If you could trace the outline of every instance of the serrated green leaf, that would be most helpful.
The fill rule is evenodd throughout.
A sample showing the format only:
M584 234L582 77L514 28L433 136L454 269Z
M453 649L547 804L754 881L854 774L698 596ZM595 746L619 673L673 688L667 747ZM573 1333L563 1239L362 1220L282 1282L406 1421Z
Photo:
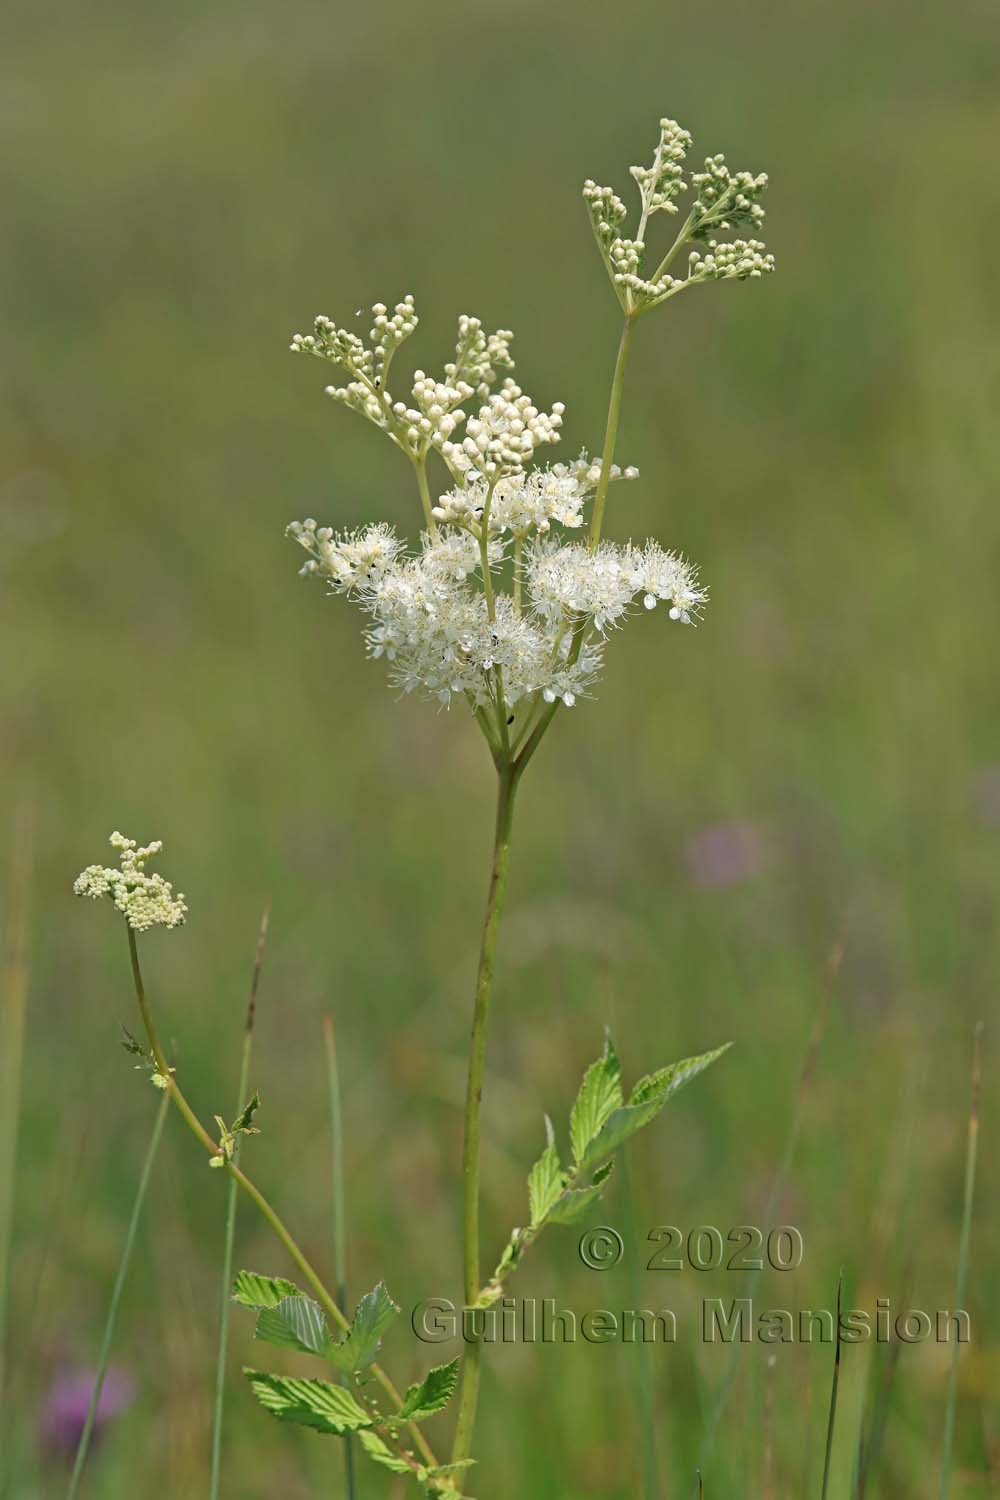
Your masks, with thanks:
M409 1387L397 1417L401 1420L419 1421L443 1409L453 1393L458 1378L459 1362L457 1358L447 1364L431 1369L421 1381Z
M668 1066L640 1080L633 1089L629 1103L614 1110L589 1145L579 1167L580 1172L593 1171L614 1151L658 1114L668 1099L682 1086L707 1068L728 1049L728 1044L721 1048Z
M564 1178L557 1149L554 1144L550 1143L532 1168L528 1180L530 1212L530 1224L534 1227L543 1221L562 1190L564 1183Z
M580 1189L571 1189L562 1194L549 1214L547 1222L555 1224L573 1224L579 1222L589 1211L603 1193L603 1179L599 1183Z
M281 1347L321 1356L326 1353L330 1340L323 1312L318 1304L306 1296L292 1295L284 1298L273 1307L262 1309L258 1315L255 1333L257 1339Z
M728 1043L716 1049L666 1066L638 1080L633 1089L629 1099L630 1106L642 1104L653 1098L659 1099L662 1104L687 1083L704 1071L728 1050L732 1043Z
M580 1164L580 1171L584 1173L594 1170L614 1151L658 1114L664 1102L655 1097L637 1105L624 1105L613 1112L588 1148Z
M232 1293L232 1300L244 1307L256 1310L274 1307L283 1300L290 1297L301 1297L305 1295L295 1284L284 1278L273 1278L242 1269L235 1278Z
M260 1404L280 1420L310 1427L323 1432L341 1435L370 1427L373 1421L350 1393L342 1386L319 1380L282 1376L248 1368L244 1371Z
M345 1373L356 1373L371 1363L375 1358L385 1329L399 1313L399 1309L381 1282L359 1302L348 1335L340 1342L329 1341L324 1351L325 1357Z
M574 1161L581 1163L590 1144L598 1134L613 1111L623 1103L619 1062L608 1034L602 1056L589 1067L584 1077L571 1113L570 1130Z
M366 1452L375 1462L396 1473L411 1474L415 1472L413 1466L403 1458L393 1453L385 1443L374 1431L363 1430L358 1433L360 1441Z

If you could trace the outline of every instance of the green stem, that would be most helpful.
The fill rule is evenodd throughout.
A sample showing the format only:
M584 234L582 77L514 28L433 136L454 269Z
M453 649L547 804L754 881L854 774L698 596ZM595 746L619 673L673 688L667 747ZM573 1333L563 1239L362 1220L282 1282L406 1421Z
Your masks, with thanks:
M624 320L613 374L601 461L601 471L596 491L588 542L591 552L596 549L600 540L615 448L624 386L624 379L633 328L638 312L628 311ZM543 710L530 734L524 741L515 758L516 772L520 775L538 747L559 707L558 699ZM575 631L570 660L576 661L582 646L586 623Z
M624 376L636 313L626 314L622 329L612 382L604 443L602 451L600 476L595 495L589 538L590 551L596 549L600 539L615 447L624 385Z
M230 1177L227 1190L227 1197L214 1399L210 1486L210 1500L218 1500L221 1475L222 1436L225 1394L225 1384L237 1202L237 1182ZM238 1114L246 1103L248 1095L256 1001L269 913L265 910L260 926L244 1030L240 1074L234 1114ZM234 1154L238 1159L239 1143Z
M7 1329L11 1300L11 1279L14 1203L16 1184L20 1107L24 1059L28 978L28 898L31 881L32 842L30 805L25 798L17 811L7 902L8 918L3 989L0 995L0 1487L8 1470L3 1457L9 1430L5 1418L5 1376L8 1338Z
M421 457L412 459L416 475L425 522L428 532L433 539L438 535L437 523L432 513L432 505L426 469L426 454Z
M155 1120L136 1194L113 1288L92 1390L84 1425L80 1438L67 1494L67 1500L74 1500L78 1493L89 1449L97 1410L106 1375L117 1322L121 1298L133 1250L138 1224L160 1141L169 1103L169 1090L164 1092Z
M971 1102L968 1128L963 1211L956 1282L955 1311L963 1308L969 1256L971 1223L976 1174L979 1125L979 1099L981 1087L981 1050L983 1025L980 1021L975 1030L972 1076ZM954 1437L959 1343L957 1337L952 1344L947 1393L939 1495L941 1500L947 1500L950 1484L950 1472Z
M275 1210L263 1194L235 1162L226 1161L225 1169L255 1205L310 1286L323 1309L342 1333L349 1331L350 1323L323 1281ZM219 1148L190 1106L166 1061L153 1023L140 968L134 930L126 922L133 978L138 1004L151 1051L160 1071L169 1081L169 1094L191 1132L212 1157L219 1155ZM402 1395L380 1364L372 1364L372 1375L397 1407L402 1404ZM432 1467L437 1467L437 1459L416 1423L409 1427L415 1445L426 1463Z
M343 1156L343 1137L340 1081L332 1016L326 1015L323 1020L332 1142L332 1185L334 1267L337 1301L346 1316L346 1219ZM352 1437L348 1433L344 1445L345 1487L347 1500L354 1500L356 1492L354 1469L354 1445ZM346 1385L348 1380L344 1377L342 1383Z
M508 762L499 766L495 832L490 879L479 959L469 1057L463 1161L463 1197L464 1295L466 1306L474 1306L480 1293L479 1168L482 1094L488 1022L492 993L496 950L507 875L515 796L519 774ZM462 1462L470 1457L479 1386L481 1342L467 1343L462 1366L462 1381L452 1462Z

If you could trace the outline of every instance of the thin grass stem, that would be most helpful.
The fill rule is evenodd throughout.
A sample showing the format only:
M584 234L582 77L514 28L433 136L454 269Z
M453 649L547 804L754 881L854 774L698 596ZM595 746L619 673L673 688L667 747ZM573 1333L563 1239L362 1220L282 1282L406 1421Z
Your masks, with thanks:
M974 1038L969 1122L968 1127L963 1209L955 1294L955 1310L961 1309L964 1303L967 1278L978 1147L979 1121L979 1105L981 1089L981 1060L983 1024L980 1020L976 1027ZM940 1500L948 1500L956 1414L959 1342L956 1338L952 1343L946 1402L941 1474L939 1492Z
M220 1486L227 1355L238 1188L236 1180L230 1177L227 1187L227 1196L214 1397L210 1485L210 1500L218 1500ZM244 1107L248 1095L258 988L270 913L265 908L260 924L243 1035L240 1074L235 1109L236 1114ZM239 1142L234 1152L238 1160Z
M23 800L17 812L11 853L5 967L0 1007L0 1477L6 1473L4 1455L6 1434L5 1403L8 1310L9 1306L20 1107L24 1055L28 974L28 901L31 879L32 847L29 804Z
M828 1418L821 1495L821 1500L827 1500L827 1496L835 1431L842 1349L841 1324L843 1286L843 1271L841 1271L838 1280L835 1353Z
M346 1271L346 1195L345 1190L341 1090L333 1018L327 1013L323 1021L331 1131L333 1234L335 1286L338 1303L346 1316L347 1310ZM345 1491L347 1500L355 1500L356 1492L354 1440L349 1433L344 1440Z
M659 1500L662 1493L656 1439L655 1406L656 1402L653 1348L644 1341L637 1346L630 1362L630 1369L634 1383L639 1417L642 1467L642 1500ZM622 1150L619 1154L618 1167L623 1215L630 1243L637 1243L638 1231L628 1154ZM627 1271L629 1301L634 1308L641 1304L641 1291L637 1262L630 1256Z
M116 1329L121 1298L126 1280L145 1197L159 1146L170 1101L170 1090L165 1089L158 1108L151 1137L139 1182L114 1284L92 1390L84 1425L79 1441L66 1499L74 1500L78 1493L87 1458L95 1420L107 1370Z
M803 1057L795 1101L780 1163L772 1181L763 1215L763 1223L772 1223L794 1159L801 1130L805 1107L826 1025L830 1004L844 956L844 938L842 934L836 940L828 957L824 985ZM730 1347L722 1378L711 1406L702 1439L700 1461L702 1468L706 1466L713 1450L715 1437L734 1382L739 1354L734 1343ZM747 1272L742 1295L752 1299L761 1274L761 1270L754 1269Z

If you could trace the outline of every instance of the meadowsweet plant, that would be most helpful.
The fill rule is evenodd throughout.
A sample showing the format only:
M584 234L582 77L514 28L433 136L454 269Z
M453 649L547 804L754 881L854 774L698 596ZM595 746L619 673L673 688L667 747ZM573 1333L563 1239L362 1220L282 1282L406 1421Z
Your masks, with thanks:
M611 1038L584 1078L569 1118L567 1155L546 1115L545 1147L528 1175L527 1218L492 1257L483 1257L479 1229L480 1118L489 1014L517 791L522 777L557 714L592 696L614 628L637 612L692 626L707 603L695 565L655 540L618 542L603 535L611 485L626 491L638 472L615 462L626 367L635 325L669 298L711 281L761 279L775 267L761 240L737 235L760 231L766 176L730 169L721 154L708 157L701 172L686 170L691 138L675 121L663 119L651 164L631 168L639 199L634 218L614 189L586 181L583 197L599 253L623 317L600 456L551 461L547 453L561 438L564 407L538 403L515 381L510 330L487 331L476 317L460 317L454 355L435 376L416 369L406 397L395 395L397 351L419 326L413 296L374 305L367 339L324 316L290 345L339 371L327 394L381 429L406 458L415 476L422 526L414 544L377 519L351 532L310 518L290 524L289 534L308 554L300 572L361 609L368 655L384 662L392 685L472 716L486 741L497 778L495 833L472 1016L462 1167L464 1299L480 1310L497 1300L531 1244L547 1225L576 1222L592 1210L603 1191L618 1148L655 1117L675 1091L717 1059L723 1047L657 1070L625 1091ZM125 918L135 986L148 1047L127 1039L161 1087L166 1087L214 1166L234 1178L272 1226L308 1287L248 1271L236 1276L233 1298L256 1315L257 1339L314 1355L337 1373L337 1381L246 1371L259 1402L277 1418L358 1440L372 1460L438 1494L462 1495L471 1463L482 1350L477 1342L400 1393L375 1358L399 1311L381 1282L363 1298L349 1320L266 1198L246 1174L240 1143L256 1131L257 1095L250 1097L230 1126L218 1115L214 1134L195 1117L160 1046L139 968L136 932L182 922L186 908L167 882L144 871L158 844L143 849L115 834L122 869L88 868L76 883L80 895L109 896ZM439 1460L420 1425L453 1400L456 1408L451 1459ZM659 214L680 226L652 249ZM484 1475L474 1481L477 1495L491 1486Z

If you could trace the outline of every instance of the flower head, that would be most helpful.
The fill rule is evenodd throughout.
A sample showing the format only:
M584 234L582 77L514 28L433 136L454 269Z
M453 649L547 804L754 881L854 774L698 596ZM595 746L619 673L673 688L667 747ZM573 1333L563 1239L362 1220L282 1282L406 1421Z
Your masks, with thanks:
M769 182L766 174L730 170L722 153L705 158L704 171L692 173L689 185L684 177L684 163L692 138L676 121L664 118L652 164L629 169L640 190L640 213L634 238L625 231L628 212L613 190L587 179L582 190L597 244L618 299L629 317L645 311L690 286L709 280L758 279L774 270L774 258L757 239L720 242L715 236L743 228L758 231L766 215L760 200ZM693 200L680 230L664 256L655 256L653 269L647 265L647 233L650 219L659 212L677 214L679 201L690 185ZM691 253L686 276L672 274L670 268L685 242L708 244L708 254Z
M74 894L97 899L108 895L134 931L143 931L157 925L172 928L182 924L188 912L183 893L174 894L172 884L159 875L146 873L145 864L162 851L161 840L140 848L135 840L128 839L116 831L109 837L111 846L120 851L120 869L92 865L83 870L74 883Z
M56 1376L47 1392L39 1421L39 1435L46 1451L68 1461L74 1459L85 1424L96 1378L95 1372L66 1370ZM134 1384L128 1372L118 1366L111 1366L105 1374L95 1411L91 1443L98 1442L108 1425L131 1406L134 1395Z

